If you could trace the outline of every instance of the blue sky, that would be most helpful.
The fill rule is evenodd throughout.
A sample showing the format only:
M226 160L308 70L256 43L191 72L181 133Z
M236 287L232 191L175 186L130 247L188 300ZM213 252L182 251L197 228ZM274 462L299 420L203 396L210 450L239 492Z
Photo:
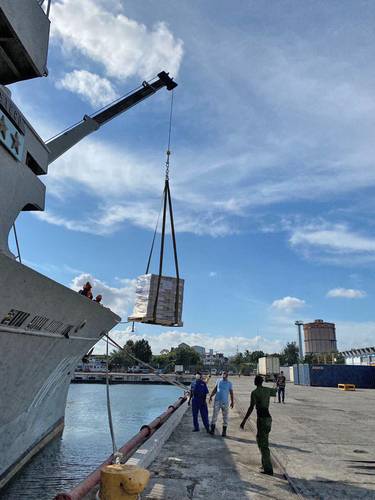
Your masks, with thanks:
M171 167L171 185L174 201L181 272L186 281L183 329L138 326L135 336L147 336L155 351L185 341L230 353L240 350L262 348L272 353L296 337L294 321L321 318L336 323L339 349L375 344L374 296L375 250L374 218L375 154L374 46L375 5L366 1L305 1L264 2L239 0L229 6L227 1L194 2L115 0L55 0L52 4L52 33L49 57L49 77L12 86L13 97L43 138L48 138L165 69L176 78ZM45 180L48 194L45 213L22 214L17 223L24 261L49 276L75 289L90 276L105 302L125 318L132 309L135 276L143 273L160 203L167 136L170 94L163 90L91 136L52 165ZM121 326L115 336L122 341L130 336Z

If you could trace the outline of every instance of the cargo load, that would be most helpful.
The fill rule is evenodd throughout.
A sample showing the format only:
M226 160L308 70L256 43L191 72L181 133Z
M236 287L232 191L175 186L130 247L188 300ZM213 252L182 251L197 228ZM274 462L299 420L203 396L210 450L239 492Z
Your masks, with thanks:
M168 326L183 326L182 320L182 311L184 284L184 280L166 276L160 276L160 285L159 282L159 276L154 274L147 274L138 276L135 295L135 304L133 312L128 321L157 324Z
M172 202L169 180L170 143L172 119L173 99L172 93L169 129L169 134L166 165L164 190L162 200L162 206L157 220L145 273L137 278L137 284L135 296L135 303L133 314L127 318L129 322L138 322L164 326L170 326L179 327L183 326L182 319L182 310L184 287L184 280L180 278ZM163 275L163 268L165 248L166 228L167 216L168 212L170 221L170 231L172 243L174 262L176 276L172 277ZM160 239L160 244L159 265L158 274L149 273L158 229L159 218L162 213L162 225Z

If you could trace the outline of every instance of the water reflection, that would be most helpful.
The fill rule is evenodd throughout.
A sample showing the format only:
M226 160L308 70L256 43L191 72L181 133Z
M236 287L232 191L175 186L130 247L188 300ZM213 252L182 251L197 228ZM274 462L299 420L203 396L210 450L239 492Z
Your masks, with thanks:
M110 455L112 450L108 426L105 391L105 385L89 384L70 385L66 413L64 435L56 439L40 452L0 494L0 498L6 500L51 500L58 491L70 489L87 475ZM148 423L161 413L183 393L173 386L135 385L113 385L111 389L112 413L117 444L120 446L139 430L142 425Z

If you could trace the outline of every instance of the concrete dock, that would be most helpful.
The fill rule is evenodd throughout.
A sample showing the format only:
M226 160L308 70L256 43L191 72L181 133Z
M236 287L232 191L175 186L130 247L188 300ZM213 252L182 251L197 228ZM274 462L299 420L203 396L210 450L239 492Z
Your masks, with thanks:
M358 498L375 499L375 390L358 390L354 392L344 392L334 388L319 388L287 385L285 405L272 402L270 410L273 417L273 427L270 437L272 455L274 459L275 475L271 477L259 474L260 456L255 440L255 413L249 421L244 432L239 429L241 419L248 406L250 392L253 388L253 378L248 377L232 378L236 400L235 409L231 411L227 438L209 436L204 430L193 434L191 411L187 411L156 459L149 468L152 474L150 483L142 497L149 500L170 499L189 499L306 498L327 499Z
M229 436L225 439L218 435L214 437L206 433L204 429L197 433L192 432L192 411L188 410L180 423L162 449L159 455L149 468L152 474L151 480L141 499L154 500L180 500L251 499L276 498L282 500L296 497L277 466L273 477L262 475L259 471L260 464L258 451L254 436L248 432L241 431L239 427L241 420L240 415L232 410L231 415Z

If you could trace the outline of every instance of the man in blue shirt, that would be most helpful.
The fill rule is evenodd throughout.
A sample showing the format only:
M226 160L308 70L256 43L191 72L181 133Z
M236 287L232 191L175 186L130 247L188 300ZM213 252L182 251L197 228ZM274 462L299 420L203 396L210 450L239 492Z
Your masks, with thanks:
M228 424L229 395L230 395L231 401L230 407L233 408L234 406L234 397L233 393L232 384L228 379L228 371L223 371L222 378L217 381L215 387L210 396L209 402L211 403L213 396L215 396L213 415L212 417L210 433L213 435L215 433L215 429L217 418L221 409L223 418L223 425L222 436L225 438Z
M206 382L204 381L200 372L197 373L194 380L191 385L190 395L188 403L190 406L191 400L192 402L193 423L194 427L193 432L198 432L199 430L198 413L200 413L202 420L207 432L209 432L209 427L208 410L206 401L206 397L209 391L208 390Z

